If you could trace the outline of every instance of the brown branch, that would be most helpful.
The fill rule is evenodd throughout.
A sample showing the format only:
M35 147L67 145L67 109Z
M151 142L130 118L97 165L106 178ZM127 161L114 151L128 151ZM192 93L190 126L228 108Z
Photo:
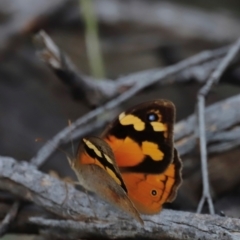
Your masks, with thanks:
M144 228L135 222L106 204L100 201L92 201L94 204L94 210L87 205L87 196L83 193L74 189L72 185L63 182L46 174L42 173L26 162L17 162L13 159L8 157L0 157L0 189L7 190L17 196L34 203L64 218L77 220L77 222L69 220L61 220L45 219L33 217L28 218L28 223L35 223L38 227L51 228L51 234L60 230L62 234L62 239L77 238L88 238L95 237L114 238L137 237L146 237L152 239L156 238L183 239L212 239L233 239L240 234L240 220L231 218L190 213L178 211L164 210L158 215L152 216L142 216L145 223ZM97 217L92 217L95 210Z

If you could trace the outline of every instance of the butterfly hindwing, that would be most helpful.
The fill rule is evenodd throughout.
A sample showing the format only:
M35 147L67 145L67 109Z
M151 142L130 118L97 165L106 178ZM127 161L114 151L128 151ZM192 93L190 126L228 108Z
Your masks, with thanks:
M128 195L135 205L139 212L147 214L153 214L158 212L162 209L162 205L167 202L172 202L175 198L177 190L181 182L181 175L180 171L181 167L181 163L177 154L176 149L174 152L174 161L167 168L163 173L159 174L130 173L122 173L122 176L128 189Z

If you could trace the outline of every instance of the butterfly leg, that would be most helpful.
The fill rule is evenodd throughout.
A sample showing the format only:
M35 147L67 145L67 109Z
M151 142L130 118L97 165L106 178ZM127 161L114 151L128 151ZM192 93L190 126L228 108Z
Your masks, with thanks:
M204 96L200 95L199 94L198 101L198 108L199 130L200 142L201 162L202 175L203 183L203 191L201 199L198 205L197 212L197 214L201 212L205 201L207 201L209 209L210 214L214 214L214 207L211 196L210 192L209 183L208 169L207 160L207 152L206 143L205 124L205 116L204 112L205 100Z

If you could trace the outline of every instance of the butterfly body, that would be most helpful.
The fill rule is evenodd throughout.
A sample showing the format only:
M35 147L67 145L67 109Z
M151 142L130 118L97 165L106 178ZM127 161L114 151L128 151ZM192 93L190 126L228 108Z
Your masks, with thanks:
M83 144L79 148L74 168L78 176L79 180L85 188L91 190L122 209L137 219L138 214L134 215L136 208L140 213L149 214L154 214L159 212L165 202L171 202L175 198L177 190L181 182L181 162L179 158L173 142L173 130L175 119L175 108L172 102L160 99L143 103L132 108L120 114L106 129L101 136L101 138L90 138L83 140ZM127 199L131 202L127 209L124 204L119 204L119 199ZM101 184L97 183L97 179L104 180ZM111 198L110 195L119 195ZM88 179L94 175L93 179ZM133 212L129 213L129 206L131 211Z

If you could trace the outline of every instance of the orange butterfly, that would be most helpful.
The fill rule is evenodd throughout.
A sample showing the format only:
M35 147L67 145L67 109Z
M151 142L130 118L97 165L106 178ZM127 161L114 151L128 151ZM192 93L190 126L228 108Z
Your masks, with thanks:
M94 137L84 138L80 145L76 159L72 163L72 167L76 173L79 181L86 189L94 192L107 201L115 205L129 214L143 224L142 220L138 212L146 214L154 214L159 212L165 202L170 202L174 200L179 186L181 182L181 169L182 165L176 149L174 148L173 137L173 130L175 118L175 108L172 102L165 100L155 100L140 104L122 113L109 125L100 138Z

